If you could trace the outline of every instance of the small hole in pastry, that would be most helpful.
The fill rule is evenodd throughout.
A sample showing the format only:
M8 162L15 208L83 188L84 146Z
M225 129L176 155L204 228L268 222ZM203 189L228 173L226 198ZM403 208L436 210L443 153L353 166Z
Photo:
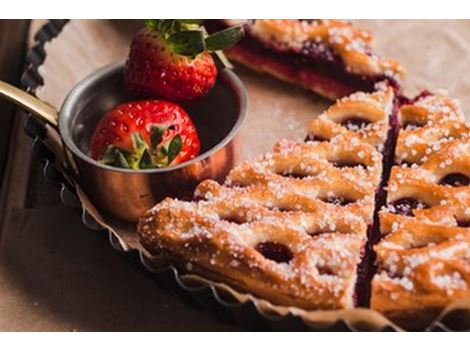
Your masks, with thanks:
M358 131L367 127L371 122L365 119L358 117L351 117L346 119L341 122L341 125L352 131Z
M428 241L430 242L422 241L417 241L419 242L412 243L405 247L405 249L418 249L425 248L429 247L433 245L439 244L442 241L433 242L435 241Z
M392 212L396 214L408 216L413 216L413 210L416 209L425 209L430 207L425 203L415 198L407 197L403 198L401 198L389 204L392 206Z
M283 244L278 242L267 241L259 243L254 248L263 255L267 259L274 261L278 263L287 263L291 261L293 257L293 253L287 246Z
M291 178L301 179L306 178L311 176L312 175L298 173L294 171L290 172L286 172L280 173L281 176Z
M334 232L329 232L326 230L320 230L316 231L306 231L306 234L312 237L320 236L328 233L332 233Z
M356 201L345 197L339 196L329 196L325 198L321 198L321 200L327 203L344 206L355 202Z
M412 130L421 127L425 126L425 124L417 121L405 121L402 127L405 130Z
M321 275L335 276L335 272L330 267L326 266L317 266L318 273Z
M468 228L470 227L470 220L458 219L457 220L457 224L459 227Z
M312 133L309 133L305 140L306 142L310 141L314 141L319 142L329 141L329 139L322 136L316 135Z
M247 188L251 186L250 184L239 182L241 181L230 181L225 183L225 186L229 188Z
M231 222L229 223L242 224L249 222L241 216L240 216L236 214L229 214L225 215L221 215L219 218L224 221Z
M452 173L443 177L439 182L439 184L446 185L448 185L454 187L468 186L470 182L470 178L467 176L463 174L459 173Z
M414 163L411 162L406 160L402 160L400 164L397 164L398 166L407 167L411 168Z
M367 167L365 164L351 160L338 160L334 161L330 161L332 165L338 168L355 167L360 167L366 169Z
M272 204L269 204L265 205L266 208L273 211L285 212L298 211L301 209L300 205L296 204L295 205L283 204L275 204L277 205Z

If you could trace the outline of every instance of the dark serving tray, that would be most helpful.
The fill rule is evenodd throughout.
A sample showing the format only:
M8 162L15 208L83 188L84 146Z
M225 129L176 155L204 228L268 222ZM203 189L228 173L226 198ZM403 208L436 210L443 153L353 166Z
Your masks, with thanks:
M340 320L328 326L323 325L319 326L306 322L297 316L289 315L284 317L268 315L260 311L250 300L242 303L233 300L220 293L213 285L205 284L189 285L182 280L177 269L172 266L156 269L149 264L143 254L136 250L125 250L114 235L101 227L87 212L82 206L76 195L73 187L53 164L55 157L53 153L44 142L47 132L43 124L30 116L25 123L24 130L33 139L32 146L32 154L43 163L43 174L46 180L59 189L61 201L64 205L81 209L83 225L93 230L99 231L108 238L110 245L138 270L145 271L149 276L158 280L169 290L179 295L190 304L195 304L212 312L217 319L240 324L248 330L307 331L355 331L355 328ZM39 68L44 62L46 58L45 44L59 35L69 20L51 20L36 33L34 39L35 43L28 53L26 63L21 82L23 89L34 95L37 88L44 84L43 78L39 72ZM425 330L429 331L450 331L461 330L454 318L449 320L436 322ZM387 326L382 331L395 331L393 327Z

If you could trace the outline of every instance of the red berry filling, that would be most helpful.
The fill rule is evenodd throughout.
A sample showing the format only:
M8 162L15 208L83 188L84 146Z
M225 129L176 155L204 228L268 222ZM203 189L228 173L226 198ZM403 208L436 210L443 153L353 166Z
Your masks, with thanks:
M309 134L306 138L305 140L306 142L310 141L321 142L328 141L330 140L324 137L312 134Z
M454 187L468 186L470 182L470 178L467 176L463 174L459 173L452 173L443 177L439 182L439 184L446 185L448 185Z
M413 216L413 210L416 209L425 209L429 207L428 205L421 201L415 198L407 197L405 198L401 198L395 201L390 204L392 207L392 212L399 215L412 216Z
M285 245L283 243L267 241L259 243L254 248L263 255L267 259L274 261L278 263L287 263L291 261L293 257L292 251Z
M457 225L460 227L469 228L470 226L470 220L458 220L457 218Z
M416 121L411 122L410 120L409 122L405 122L402 127L403 129L408 130L412 130L421 127L425 126L424 124Z
M356 201L345 197L339 196L329 196L320 200L322 200L322 201L336 205L345 206L347 205L355 202Z
M341 122L341 125L352 131L358 131L367 127L371 122L365 119L358 117L351 117L346 119Z
M360 167L365 169L368 167L362 163L350 160L338 160L336 161L331 161L331 164L338 168L355 167Z

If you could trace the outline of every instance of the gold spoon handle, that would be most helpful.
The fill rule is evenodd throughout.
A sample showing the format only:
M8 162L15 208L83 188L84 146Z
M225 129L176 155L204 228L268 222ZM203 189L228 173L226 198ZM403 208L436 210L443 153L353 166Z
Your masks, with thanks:
M47 103L42 101L18 88L11 85L0 80L0 96L12 102L18 106L30 112L41 120L55 128L57 128L58 122L58 113L56 109Z

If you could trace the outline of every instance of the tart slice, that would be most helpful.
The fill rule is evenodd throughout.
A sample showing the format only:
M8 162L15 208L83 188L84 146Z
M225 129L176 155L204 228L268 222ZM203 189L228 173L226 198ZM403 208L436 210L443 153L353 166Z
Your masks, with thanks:
M218 20L208 21L208 28L214 31L241 22L245 23L245 36L236 46L229 48L226 52L229 58L255 70L272 75L284 81L300 86L332 100L345 96L357 91L371 92L378 82L385 81L398 91L404 74L404 70L397 61L382 59L374 53L372 45L372 35L367 31L356 27L349 22L337 20L286 20L263 19L261 20Z
M380 213L380 228L383 240L374 247L377 254L377 272L372 283L371 307L398 321L413 317L415 322L426 321L434 317L448 304L459 298L470 297L470 129L456 101L451 99L443 92L428 93L401 107L399 117L402 127L398 136L395 161L398 165L393 167L388 187L387 204Z
M342 309L357 306L361 293L361 278L360 265L363 260L369 230L373 221L376 193L379 186L382 169L382 156L373 143L369 145L359 134L352 138L347 136L321 141L309 141L302 143L283 141L278 143L271 152L253 161L246 162L232 170L223 186L212 180L203 181L197 188L194 202L167 199L150 210L140 221L138 227L144 247L154 256L165 252L186 269L284 306L294 306L307 309ZM371 117L366 112L365 101L372 112L378 105L387 112L389 100L384 98L393 92L385 90L373 95L363 94L354 96L362 110L356 110L344 101L339 103L349 116ZM321 133L316 128L312 126L311 133ZM383 119L388 121L388 114L383 114Z

